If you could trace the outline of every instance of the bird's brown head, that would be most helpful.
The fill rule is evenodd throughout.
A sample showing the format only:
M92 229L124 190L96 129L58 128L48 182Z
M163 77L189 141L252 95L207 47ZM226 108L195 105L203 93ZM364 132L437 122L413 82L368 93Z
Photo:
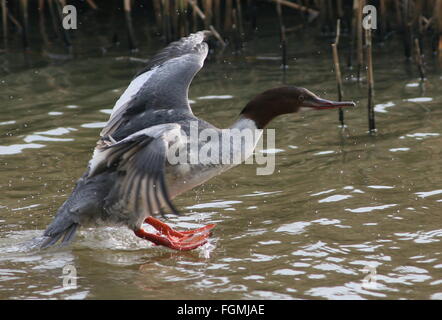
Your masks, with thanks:
M304 108L320 110L325 109L331 109L345 107L355 107L356 103L347 101L343 102L332 101L320 98L318 96L306 89L292 86L285 86L268 90L258 95L249 102L242 111L241 114L245 117L255 121L256 125L262 129L274 118L282 114L295 113Z

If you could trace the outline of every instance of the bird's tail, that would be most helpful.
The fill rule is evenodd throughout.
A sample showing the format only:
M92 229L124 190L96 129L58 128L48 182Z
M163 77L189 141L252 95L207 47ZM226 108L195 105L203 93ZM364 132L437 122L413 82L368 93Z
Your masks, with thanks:
M115 181L116 172L111 174L102 174L86 179L86 174L78 180L76 185L72 193L69 197L58 210L54 219L45 231L42 237L37 241L33 247L42 249L50 247L60 242L60 246L64 246L72 242L79 226L94 222L102 216L103 211L103 201L109 192L109 190L113 185L112 181Z
M51 230L47 229L44 234L40 245L40 249L44 249L52 246L56 244L61 238L60 246L64 246L67 245L72 242L75 236L77 229L79 225L78 223L72 223L64 229L55 232Z
M35 239L32 247L36 248L43 249L50 247L54 245L60 241L60 246L64 246L72 242L73 240L79 225L75 218L75 214L72 214L69 209L70 207L66 201L59 209L54 219L44 232L43 236Z

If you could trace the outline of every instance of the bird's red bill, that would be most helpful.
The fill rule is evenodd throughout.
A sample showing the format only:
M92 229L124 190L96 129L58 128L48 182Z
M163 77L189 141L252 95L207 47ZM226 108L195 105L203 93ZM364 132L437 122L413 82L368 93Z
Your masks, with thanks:
M349 107L354 107L357 105L352 101L336 101L328 100L317 97L317 98L311 101L305 103L310 107L316 109L331 109Z

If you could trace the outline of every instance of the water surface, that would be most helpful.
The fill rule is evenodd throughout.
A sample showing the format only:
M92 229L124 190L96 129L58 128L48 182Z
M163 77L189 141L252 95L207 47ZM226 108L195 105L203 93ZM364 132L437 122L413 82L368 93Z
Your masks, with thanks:
M18 52L2 56L0 132L0 299L40 298L122 299L442 299L442 258L441 254L442 226L442 177L441 168L442 126L442 75L435 60L429 58L428 82L424 90L419 86L415 67L402 62L402 49L393 43L376 50L375 63L377 135L367 135L366 87L355 82L351 70L345 70L345 96L358 102L359 108L345 112L347 130L339 129L336 111L313 112L280 117L269 126L276 131L276 172L269 176L256 176L256 165L242 165L177 198L175 203L185 215L168 219L171 225L182 229L217 223L211 242L203 248L190 252L178 252L152 246L123 228L83 229L71 247L39 252L20 252L21 243L41 234L86 167L101 128L108 119L110 110L140 65L127 59L127 52L122 48L102 55L92 50L84 52L74 59L56 60L33 51L25 57ZM279 65L277 37L263 34L259 41L249 42L244 55L211 56L193 82L190 94L194 113L218 126L228 126L251 97L265 89L280 85L284 79ZM324 40L298 36L290 38L290 60L285 79L287 83L305 87L326 98L336 98L335 81L329 48ZM67 265L74 265L78 274L77 289L63 289L62 270ZM148 58L162 43L152 40L149 46L143 46L138 56ZM364 286L363 280L371 271L376 273L376 285Z

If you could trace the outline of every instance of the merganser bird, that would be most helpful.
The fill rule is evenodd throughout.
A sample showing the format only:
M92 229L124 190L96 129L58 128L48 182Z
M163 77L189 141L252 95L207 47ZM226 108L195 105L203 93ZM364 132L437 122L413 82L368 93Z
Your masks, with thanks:
M190 250L205 244L215 224L211 224L195 230L177 231L154 217L165 209L178 213L170 200L232 167L237 164L192 162L174 164L167 160L171 147L186 148L193 142L202 147L203 141L187 141L193 123L197 124L198 132L208 129L220 136L222 130L195 116L190 107L188 99L188 89L193 78L202 67L208 52L208 46L205 40L211 31L200 31L170 44L151 59L148 64L133 80L114 106L109 120L103 129L86 171L78 181L72 193L59 209L54 219L45 232L38 247L45 248L53 245L61 239L61 246L71 242L79 226L124 225L134 231L135 235L159 245L178 250ZM294 113L302 108L325 109L354 106L355 102L338 102L322 99L306 89L292 86L286 86L268 90L258 95L245 106L236 122L227 130L238 129L262 130L273 118L283 114ZM247 145L240 140L238 145L231 145L230 155L240 154L243 160L252 154L257 142ZM152 225L158 232L154 234L141 229L143 222Z

